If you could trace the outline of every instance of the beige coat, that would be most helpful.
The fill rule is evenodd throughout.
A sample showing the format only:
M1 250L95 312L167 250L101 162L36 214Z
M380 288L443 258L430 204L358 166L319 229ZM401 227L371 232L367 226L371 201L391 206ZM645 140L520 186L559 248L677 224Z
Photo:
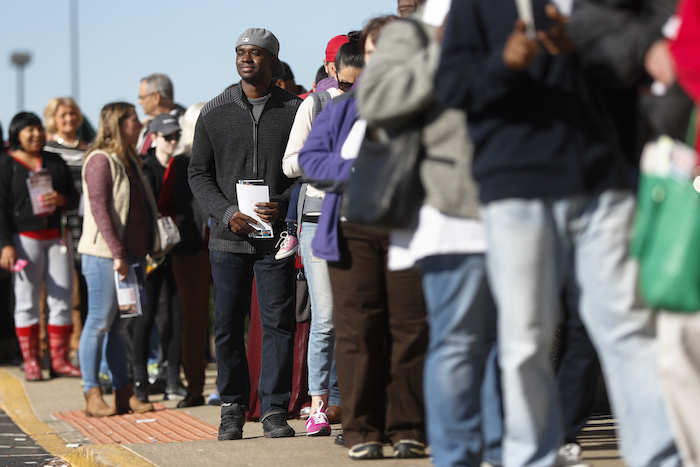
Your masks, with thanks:
M78 246L78 253L107 258L112 258L112 254L106 242L100 233L92 213L88 186L85 180L85 168L89 160L96 154L104 154L109 162L112 179L112 204L110 208L110 217L118 237L123 241L130 207L130 182L126 171L126 167L116 154L106 152L99 150L94 150L87 154L83 165L82 180L84 207L83 230ZM151 209L151 230L154 238L152 242L151 254L155 254L160 248L157 224L157 206L150 187L141 170L137 167L138 173L141 179L148 198L148 203Z

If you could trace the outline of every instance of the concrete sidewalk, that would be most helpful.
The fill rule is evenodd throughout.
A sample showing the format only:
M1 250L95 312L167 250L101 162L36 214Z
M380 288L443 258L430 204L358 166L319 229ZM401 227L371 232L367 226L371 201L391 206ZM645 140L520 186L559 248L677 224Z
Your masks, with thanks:
M348 458L346 449L334 444L335 434L339 432L340 425L334 425L334 434L329 437L314 438L305 436L305 422L301 420L290 420L290 425L298 432L294 438L272 439L264 438L261 423L247 422L244 428L244 440L220 442L215 439L181 442L153 442L113 444L94 444L71 424L58 418L55 414L82 410L84 402L79 379L69 378L57 378L40 382L25 383L23 373L16 367L0 367L0 405L19 427L51 454L59 457L74 467L85 466L141 466L184 467L225 465L263 467L281 465L285 467L358 466L357 462ZM608 415L595 416L581 436L584 458L596 466L605 467L625 466L619 458L614 428L615 423ZM162 403L163 409L158 413L183 416L182 411L211 426L211 436L215 435L219 421L220 407L206 406L175 410L176 401L161 401L162 395L154 395L150 400ZM135 428L139 417L128 415L98 419L117 430ZM407 459L401 460L389 458L381 461L381 467L427 467L432 465L429 459ZM214 389L215 367L210 365L207 372L206 396ZM391 455L391 447L385 446L385 456ZM104 396L107 403L113 403L113 396Z

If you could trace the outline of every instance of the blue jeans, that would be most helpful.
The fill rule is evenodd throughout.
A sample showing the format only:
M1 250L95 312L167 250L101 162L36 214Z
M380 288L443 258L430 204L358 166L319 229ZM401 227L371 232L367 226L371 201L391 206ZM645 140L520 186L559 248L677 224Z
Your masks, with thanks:
M114 263L113 259L82 254L82 272L86 280L88 296L88 313L81 335L79 347L79 356L83 381L83 390L87 393L92 387L99 387L99 379L98 375L103 351L103 340L107 337L107 343L104 352L111 374L114 387L118 390L129 383L127 368L125 342L125 331L126 320L119 317L113 267ZM147 270L144 258L127 257L128 264L140 263L143 271Z
M211 268L214 287L214 325L218 375L217 379L219 392L224 403L238 403L248 407L250 398L250 382L244 342L244 322L250 311L253 277L256 281L262 334L261 368L258 389L261 416L273 411L288 411L291 393L294 334L296 329L294 291L294 257L276 260L273 253L262 255L244 254L210 251Z
M624 191L608 191L596 196L579 196L552 201L542 200L509 199L490 203L482 209L489 244L488 265L489 277L499 310L499 357L503 381L505 417L504 464L523 466L556 466L557 450L563 439L563 429L555 381L550 361L550 347L555 327L559 322L559 293L569 270L568 261L573 258L576 278L580 287L580 314L600 358L614 414L619 421L620 447L626 463L632 467L681 465L660 396L656 363L657 346L652 314L639 300L637 290L637 264L629 258L628 248L635 201L631 193Z
M312 252L311 243L316 232L318 224L303 221L300 240L300 250L309 292L311 307L311 321L308 348L308 376L309 396L319 396L329 394L328 405L341 406L334 355L335 345L335 335L333 317L333 300L329 275L326 261L314 256Z
M423 274L423 285L427 308L430 339L425 364L424 379L427 432L435 466L479 466L482 458L493 465L501 465L501 440L503 433L500 379L498 370L496 336L497 311L486 279L486 261L483 254L430 256L418 262Z

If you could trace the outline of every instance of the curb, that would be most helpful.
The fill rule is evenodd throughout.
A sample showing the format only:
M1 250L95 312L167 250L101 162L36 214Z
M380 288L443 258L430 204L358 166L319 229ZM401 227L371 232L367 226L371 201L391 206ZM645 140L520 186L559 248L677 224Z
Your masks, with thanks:
M0 406L17 425L40 446L54 456L58 456L76 467L85 466L97 466L114 467L127 465L137 467L151 467L155 465L120 445L90 445L77 448L67 447L65 440L56 434L50 426L40 421L34 413L31 402L26 395L23 384L20 379L3 369L0 369Z
M73 449L69 454L60 457L66 461L73 467L92 467L96 466L111 467L121 467L125 466L134 467L152 467L156 465L120 445L90 445Z

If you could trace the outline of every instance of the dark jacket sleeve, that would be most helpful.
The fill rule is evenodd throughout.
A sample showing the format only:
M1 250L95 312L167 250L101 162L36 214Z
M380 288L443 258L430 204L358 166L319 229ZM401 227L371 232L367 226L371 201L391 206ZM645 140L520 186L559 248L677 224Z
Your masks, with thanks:
M196 124L195 135L190 162L188 169L188 178L191 190L199 203L209 215L224 225L228 226L231 218L235 212L239 210L237 205L233 205L222 192L217 182L215 154L206 123L205 119L201 115Z
M435 81L435 91L438 102L447 107L461 108L474 113L480 112L494 102L506 98L513 93L519 92L515 84L524 77L525 73L508 69L503 62L502 53L505 40L494 44L490 43L488 29L492 27L502 28L504 25L511 29L514 22L501 21L496 24L484 24L480 12L479 0L462 0L453 2L446 24L440 61Z
M10 155L0 154L0 249L6 246L13 244L12 239L11 222L12 218L11 211L12 208L10 195L11 191L12 169L9 159Z
M592 71L602 73L604 77L614 77L623 86L635 85L644 75L644 58L647 51L654 41L662 37L661 30L664 24L674 12L676 0L645 0L637 2L636 8L623 8L617 5L615 0L600 1L590 0L575 0L573 12L567 26L567 33L575 44L580 54Z
M54 190L66 197L67 204L65 209L70 210L75 209L79 206L80 196L73 182L72 175L69 168L63 159L57 155L52 155L52 158L57 170L57 175L56 179L52 181L54 184ZM47 156L45 152L43 156Z

